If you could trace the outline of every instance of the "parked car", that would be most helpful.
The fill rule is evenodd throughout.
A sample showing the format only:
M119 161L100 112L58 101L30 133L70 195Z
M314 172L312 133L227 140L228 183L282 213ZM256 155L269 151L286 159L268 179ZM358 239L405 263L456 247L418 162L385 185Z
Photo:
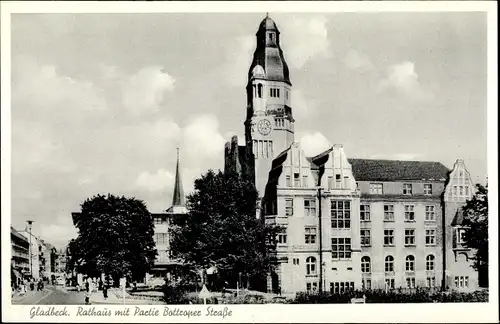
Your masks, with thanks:
M61 286L65 286L65 279L62 277L58 277L56 280L56 285Z

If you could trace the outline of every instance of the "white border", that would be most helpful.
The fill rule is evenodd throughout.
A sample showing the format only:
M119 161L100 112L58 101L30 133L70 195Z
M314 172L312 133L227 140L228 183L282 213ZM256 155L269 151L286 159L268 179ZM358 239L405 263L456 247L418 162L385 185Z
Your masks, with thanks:
M228 305L234 314L224 319L217 317L188 318L184 317L131 317L125 318L113 317L39 317L34 320L29 319L30 306L10 306L10 297L9 284L2 285L2 320L6 321L65 322L93 322L97 321L118 322L125 321L149 322L170 321L179 322L368 322L498 322L498 219L494 216L498 214L498 170L497 109L498 105L497 44L497 3L489 1L468 1L446 2L438 1L422 2L418 1L400 2L367 1L357 2L318 2L312 1L292 2L123 2L1 2L1 57L2 61L1 78L1 166L2 264L2 274L10 274L10 250L9 233L11 204L10 189L10 155L11 151L10 132L10 13L136 13L171 12L333 12L432 11L488 11L488 169L490 198L490 225L489 229L490 245L490 302L483 304L383 304L347 305ZM123 307L106 305L97 308L115 310ZM206 309L201 306L182 306L183 309ZM77 307L66 307L75 315Z

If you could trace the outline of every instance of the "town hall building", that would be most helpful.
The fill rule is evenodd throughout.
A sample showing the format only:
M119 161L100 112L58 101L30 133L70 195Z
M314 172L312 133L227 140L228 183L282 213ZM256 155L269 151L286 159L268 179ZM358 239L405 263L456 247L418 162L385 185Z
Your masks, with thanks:
M259 26L256 36L256 47L248 74L246 119L244 123L245 133L245 145L239 145L236 135L225 146L225 169L248 175L252 178L259 193L258 217L269 224L277 224L285 229L277 237L277 265L268 277L268 290L278 292L323 291L340 292L351 289L412 289L416 287L447 288L466 291L476 289L478 284L477 272L472 268L473 251L464 246L461 208L474 192L472 181L463 161L458 159L451 170L439 162L355 159L348 156L342 145L335 145L315 156L307 156L294 138L295 122L293 115L293 94L289 71L280 43L280 33L274 21L266 16Z

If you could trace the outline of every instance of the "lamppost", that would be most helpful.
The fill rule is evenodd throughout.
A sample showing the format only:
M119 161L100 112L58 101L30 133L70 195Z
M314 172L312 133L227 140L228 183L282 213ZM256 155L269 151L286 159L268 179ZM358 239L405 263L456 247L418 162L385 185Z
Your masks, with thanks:
M30 220L27 220L29 235L29 258L30 274L31 278L33 278L32 265L32 246L31 239L32 233L31 235L32 225L34 221Z

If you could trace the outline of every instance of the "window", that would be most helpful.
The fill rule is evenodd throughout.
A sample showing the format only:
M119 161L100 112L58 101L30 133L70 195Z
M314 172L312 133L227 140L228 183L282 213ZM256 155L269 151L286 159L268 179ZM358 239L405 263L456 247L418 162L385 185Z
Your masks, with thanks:
M464 192L464 187L463 186L459 186L459 195L462 196L463 196Z
M156 233L155 236L155 240L154 240L156 244L160 245L164 245L168 243L168 238L167 233Z
M370 205L368 204L361 204L360 207L360 220L363 221L370 221Z
M394 246L394 229L385 229L384 232L384 245L387 246Z
M405 221L408 222L414 222L415 220L415 218L414 205L406 205L404 206L405 210Z
M429 288L435 288L436 286L436 281L435 277L427 277L426 280L426 286Z
M426 229L425 232L425 237L426 245L435 245L436 243L436 230L434 229Z
M463 228L460 228L456 229L456 235L457 243L460 244L465 244L465 230Z
M263 88L262 84L258 84L258 97L261 98L262 98L262 88Z
M294 187L300 187L300 177L299 173L294 173Z
M366 278L362 280L362 289L365 290L371 290L371 279Z
M307 292L315 292L317 291L318 283L316 282L309 283L311 282L307 283L306 284L306 288Z
M286 187L291 187L291 178L290 176L286 176Z
M161 217L155 217L154 219L154 223L157 224L163 224L167 222Z
M384 205L384 221L390 222L394 222L394 205Z
M269 35L269 40L271 40L272 42L273 38L273 34L271 33L267 34Z
M364 273L370 273L371 271L371 262L370 257L366 256L363 256L361 259L361 271Z
M279 99L280 95L280 89L275 88L271 88L270 91L270 97L278 97Z
M435 259L434 255L427 255L426 260L426 270L429 271L433 271L434 269L435 263Z
M468 286L469 277L467 276L459 276L455 277L455 287L458 288L467 288Z
M332 258L335 259L350 259L351 257L351 239L349 238L332 238Z
M385 272L394 272L394 257L390 255L385 258Z
M308 177L309 176L305 175L303 177L303 187L306 188L308 187Z
M412 184L403 184L403 194L406 195L412 195Z
M330 285L330 292L336 294L343 294L350 290L354 290L354 282L331 282Z
M415 244L415 229L405 229L405 245L408 246L414 246Z
M280 233L278 233L277 238L277 243L279 244L283 244L283 245L287 244L287 238L286 229L284 229L284 232Z
M395 289L395 279L393 278L386 278L385 281L385 288L386 290L390 290Z
M346 200L347 201L339 200L331 200L331 224L332 228L350 228L350 212L351 210L350 201Z
M361 242L361 246L370 246L371 244L371 239L370 230L368 229L362 229L360 230Z
M333 176L329 176L328 179L328 189L330 190L334 188L334 183Z
M316 242L317 229L312 227L307 228L306 226L305 231L305 243L308 244L315 244Z
M431 206L425 206L425 221L435 221L435 206L429 205Z
M415 288L415 277L407 277L406 280L406 288L411 289Z
M293 258L293 264L295 265L299 265L299 259L297 258Z
M468 196L469 196L469 187L467 186L465 186L465 195Z
M424 195L432 195L432 184L424 184Z
M316 259L313 257L308 257L306 260L306 274L309 275L316 275Z
M370 193L373 194L383 194L383 184L381 183L370 183Z
M452 193L455 197L457 194L457 187L455 184L452 188Z
M307 216L316 216L316 199L314 198L305 198L304 201L304 215Z
M293 199L291 198L286 198L285 201L285 215L288 216L293 216Z
M406 267L406 271L411 272L415 271L415 257L413 255L409 255L406 257L406 261L405 263Z

